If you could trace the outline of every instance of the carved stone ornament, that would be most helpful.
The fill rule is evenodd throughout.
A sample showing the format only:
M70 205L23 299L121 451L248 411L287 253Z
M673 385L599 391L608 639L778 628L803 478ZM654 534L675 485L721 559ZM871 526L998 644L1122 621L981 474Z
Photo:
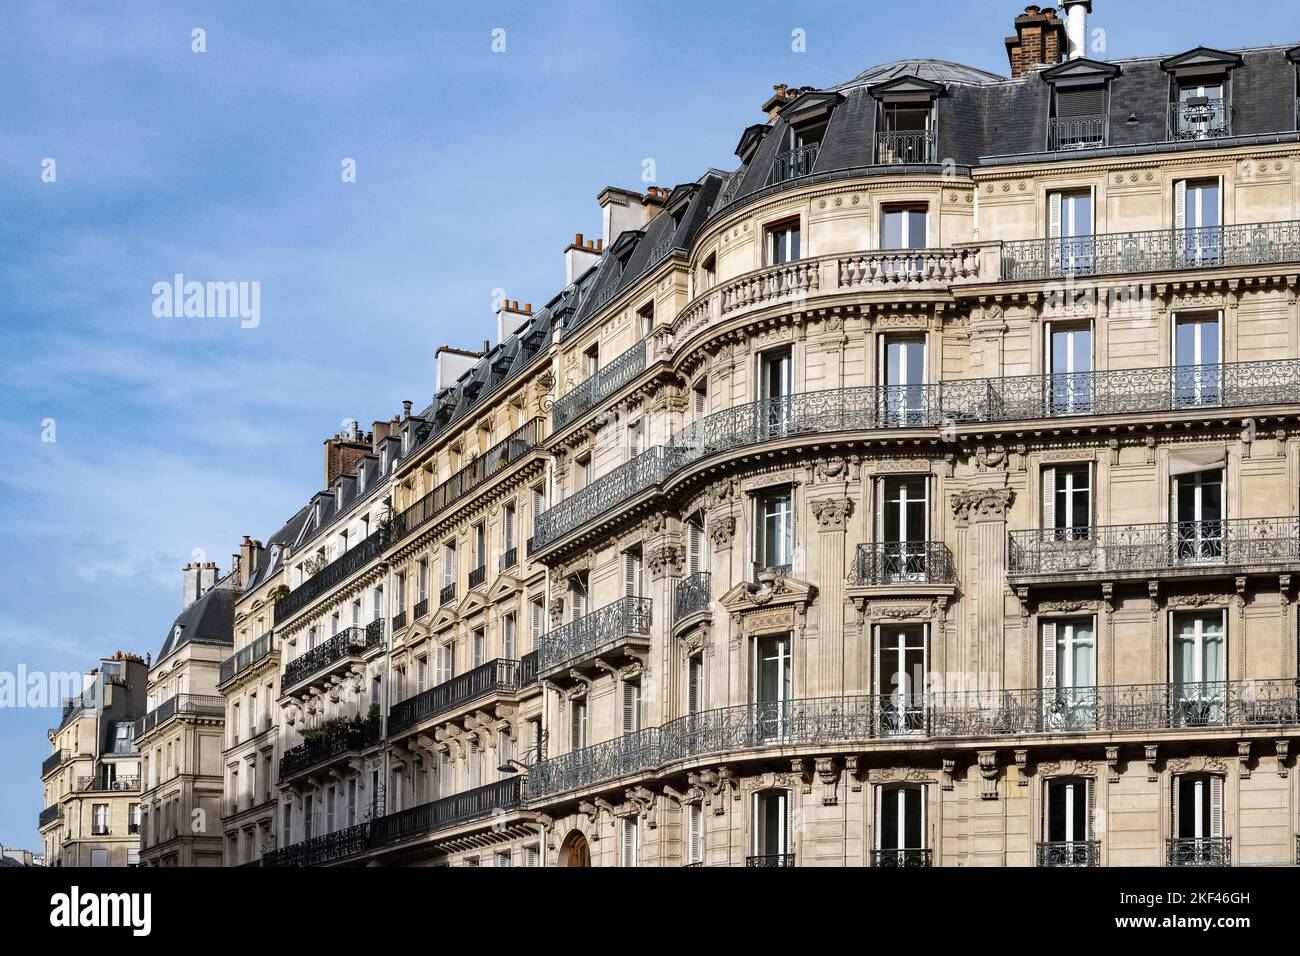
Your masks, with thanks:
M999 763L996 750L978 751L978 764L982 780L981 799L988 800L998 800Z
M1014 491L1005 489L980 489L956 493L950 496L950 502L954 515L959 523L984 520L1004 520L1014 498Z
M812 501L811 508L821 531L844 531L853 512L853 501L848 498L834 498Z
M736 526L736 518L730 515L709 515L709 522L710 534L715 550L725 550L731 547L735 536Z
M646 554L646 560L653 580L661 579L666 575L676 577L682 576L685 563L685 550L682 545L674 544L666 544L649 548Z

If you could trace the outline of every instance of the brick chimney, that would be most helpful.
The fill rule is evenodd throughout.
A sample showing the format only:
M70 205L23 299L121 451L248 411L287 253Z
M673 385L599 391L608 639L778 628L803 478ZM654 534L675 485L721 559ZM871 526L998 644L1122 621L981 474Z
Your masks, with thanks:
M773 85L773 95L763 102L760 108L768 115L769 126L774 121L781 110L790 102L797 98L801 92L810 90L810 87L797 88L783 83Z
M260 541L244 534L239 551L239 563L243 585L247 583L265 564L267 553Z
M362 458L371 452L371 441L365 438L358 430L354 421L350 430L333 436L324 440L324 471L325 487L329 487L338 476L348 471Z
M1055 7L1041 8L1035 4L1025 7L1025 12L1014 19L1016 34L1005 39L1012 77L1017 78L1027 75L1038 66L1051 66L1060 62L1067 47L1066 24L1058 17Z

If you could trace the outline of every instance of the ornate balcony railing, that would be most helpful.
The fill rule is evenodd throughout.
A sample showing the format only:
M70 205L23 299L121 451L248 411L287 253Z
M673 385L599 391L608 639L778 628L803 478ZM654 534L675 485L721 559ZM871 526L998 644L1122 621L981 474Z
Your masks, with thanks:
M870 291L895 289L899 286L934 287L958 284L977 279L980 275L980 255L978 249L922 249L875 250L840 257L838 263L839 288Z
M789 868L795 866L795 853L783 853L781 854L769 854L746 856L746 868Z
M278 625L310 603L359 572L368 564L378 560L387 543L387 528L379 528L357 545L331 561L283 598L275 603L274 620Z
M521 657L518 675L518 682L521 689L536 683L538 679L538 652L535 650Z
M721 315L725 316L740 310L805 296L820 290L822 262L818 260L796 260L746 274L720 286Z
M318 866L363 853L370 847L370 822L364 822L341 830L319 836L267 852L259 864L265 867L293 867Z
M520 805L521 780L517 776L384 816L372 822L370 838L372 847L383 847L408 839L427 835L456 826L495 816L516 808Z
M393 705L390 710L388 732L392 735L422 721L434 718L469 702L493 693L508 693L516 691L523 685L520 680L520 661L495 659Z
M133 739L137 742L147 733L179 714L188 714L214 716L224 716L224 697L215 695L178 694L168 699L136 721Z
M685 576L675 587L674 600L675 621L680 621L694 614L702 612L708 608L710 603L710 572L702 571Z
M1175 141L1184 140L1214 139L1231 135L1231 106L1222 98L1199 97L1191 100L1170 104L1168 138Z
M220 664L218 683L223 684L252 667L267 657L278 648L278 643L273 632L269 632Z
M455 582L444 585L440 590L439 597L440 606L455 600L457 588Z
M885 586L903 584L937 584L946 585L955 583L955 567L952 554L943 542L931 541L891 542L858 545L848 584L862 586Z
M1227 867L1232 865L1231 837L1208 837L1204 838L1171 838L1166 841L1167 850L1166 861L1168 866L1187 867Z
M1078 841L1040 842L1036 844L1036 862L1038 867L1100 867L1100 842L1095 840Z
M935 148L935 137L932 130L917 130L915 131L895 131L877 132L876 137L876 163L884 165L907 164L929 164L934 162Z
M41 777L47 776L53 771L58 768L69 755L69 751L65 749L61 749L56 751L44 760L42 763Z
M1082 116L1054 118L1049 122L1049 150L1056 151L1101 147L1106 144L1108 121L1106 114L1095 114Z
M99 778L91 775L77 777L76 790L87 792L140 792L141 779L138 775L117 777L111 780Z
M562 535L658 483L665 474L665 448L656 446L594 481L586 487L536 516L533 541L535 549L543 547Z
M280 761L280 779L283 781L316 765L344 754L356 752L379 743L382 739L382 721L377 717L339 722L329 727L322 735L308 740L284 752Z
M553 432L563 429L632 380L645 369L647 356L646 340L642 340L614 359L556 401L551 411Z
M897 849L872 849L871 854L871 867L876 868L928 868L932 866L932 850L917 848L899 848Z
M1090 572L1113 574L1190 568L1205 569L1294 564L1300 560L1300 517L1247 518L1016 531L1009 532L1008 576L1076 574Z
M427 598L423 598L415 603L413 610L413 620L418 620L424 617L428 612L428 605L429 603Z
M62 818L61 804L57 803L41 810L38 819L38 829L43 829Z
M513 546L504 550L499 559L499 573L504 573L515 566L518 561L518 551L517 546Z
M1080 276L1095 276L1192 270L1225 266L1244 267L1300 261L1300 222L1284 221L1012 241L1003 246L1002 277L1005 281L1042 281Z
M769 748L846 743L852 746L870 740L1019 737L1023 736L1197 730L1212 728L1273 728L1300 723L1300 681L1293 678L1176 685L1164 684L933 693L910 695L867 695L746 704L697 713L532 764L528 773L530 801L654 770L663 765L701 757Z
M530 420L510 435L468 464L405 510L395 515L387 531L389 545L404 539L449 507L461 502L468 493L502 472L540 446L543 420L539 417Z
M407 623L407 615L405 611L401 611L393 616L392 623L394 633L395 633L403 629Z
M468 588L471 590L484 584L486 577L486 565L482 565L470 571L468 577Z
M285 667L281 688L287 691L320 671L352 656L360 656L384 644L383 623L381 619L365 627L352 626L291 661Z
M648 635L652 619L652 600L648 598L627 596L543 635L540 639L537 651L539 672L545 673L576 661L608 644L624 639L631 635Z
M781 152L775 157L767 181L768 186L811 174L815 167L820 144L814 143Z

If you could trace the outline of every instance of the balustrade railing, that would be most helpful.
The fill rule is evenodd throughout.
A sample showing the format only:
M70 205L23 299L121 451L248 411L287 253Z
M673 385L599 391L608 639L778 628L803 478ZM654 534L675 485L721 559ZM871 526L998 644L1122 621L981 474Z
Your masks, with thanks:
M220 664L218 684L223 684L249 669L268 656L279 646L273 632L269 632Z
M1092 840L1084 841L1068 841L1040 842L1036 844L1036 864L1040 867L1100 867L1100 842Z
M1087 572L1122 573L1188 568L1239 567L1295 564L1300 558L1300 518L1293 516L1227 519L1009 531L1008 568L1009 576L1075 574Z
M859 545L849 575L849 584L861 586L883 586L903 584L955 584L955 566L952 554L944 542L932 541L888 542Z
M370 843L375 847L387 846L404 840L426 835L455 826L487 818L517 808L520 804L521 780L517 776L437 800L381 817L371 822Z
M838 283L841 290L887 290L902 286L938 286L963 284L977 280L981 275L981 257L979 249L936 249L874 250L838 257Z
M893 849L872 849L871 854L871 867L876 868L928 868L932 866L933 853L931 849L925 848L897 848Z
M725 316L736 311L816 293L821 287L821 260L796 260L744 275L720 286L721 314Z
M925 130L899 131L895 130L876 133L876 163L885 165L906 164L929 164L934 162L935 137L933 131Z
M328 727L325 732L284 752L280 761L280 777L282 781L318 764L344 754L355 752L376 744L382 740L382 721L377 717L340 721Z
M216 716L224 715L224 697L215 695L178 694L168 699L136 721L133 739L138 742L145 734L179 714L190 714Z
M393 705L390 711L388 732L392 735L424 720L432 719L457 707L491 693L513 692L522 687L520 661L497 659L484 664Z
M787 150L779 154L774 158L767 182L768 186L811 174L815 167L820 144L814 143Z
M710 572L702 571L687 575L675 586L674 603L675 621L680 621L692 615L708 609L710 602Z
M1231 837L1170 838L1166 842L1166 861L1168 866L1187 867L1227 867L1232 865Z
M1231 135L1231 106L1222 98L1199 97L1170 105L1168 135L1174 141L1221 138Z
M905 695L868 695L753 703L696 713L532 764L528 771L530 801L608 781L644 773L677 761L756 749L900 739L977 738L1193 730L1212 728L1275 728L1300 723L1300 680L1288 679L986 691L960 691Z
M1004 281L1041 281L1079 276L1093 276L1192 270L1225 266L1245 267L1290 262L1300 259L1300 221L1283 221L1011 241L1003 244L1002 277Z
M516 566L518 559L518 551L517 546L513 546L503 551L499 559L499 573L503 573Z
M384 644L383 628L381 619L365 627L351 626L291 661L285 667L282 686L286 691L322 670L352 656L358 656Z
M546 672L573 662L609 643L634 635L648 635L652 620L652 602L650 598L627 596L543 635L537 649L539 671Z
M1050 119L1049 132L1049 150L1056 151L1101 147L1106 145L1108 118L1103 114L1056 118Z
M557 400L552 408L552 430L557 431L567 426L632 380L645 369L647 356L646 340L642 340L597 371Z
M364 822L341 830L321 835L284 847L268 851L259 864L265 867L292 867L317 866L336 861L365 852L370 846L370 822Z

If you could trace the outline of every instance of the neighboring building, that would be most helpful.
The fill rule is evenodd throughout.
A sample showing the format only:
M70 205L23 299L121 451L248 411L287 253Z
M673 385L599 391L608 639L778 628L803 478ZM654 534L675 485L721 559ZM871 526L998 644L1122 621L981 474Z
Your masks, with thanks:
M44 855L30 851L4 847L0 844L0 866L20 867L44 866Z
M498 342L476 352L440 349L434 403L327 451L326 488L286 528L279 568L242 619L270 606L280 648L278 848L264 864L896 866L1278 865L1297 862L1300 774L1289 774L1300 726L1295 572L1300 570L1300 138L1296 95L1300 46L1101 62L1086 57L1088 1L1069 0L1065 14L1029 6L1006 41L1012 79L933 59L886 63L830 90L778 86L738 145L739 167L669 189L601 191L602 239L566 249L566 288L536 315L510 301L498 314Z
M119 651L85 675L83 691L64 702L60 724L48 732L52 751L41 767L45 807L40 815L39 824L47 866L120 867L139 865L140 759L134 740L135 721L145 710L147 666L140 657Z
M242 586L239 569L222 579L214 562L193 562L182 569L182 611L174 621L148 674L148 712L135 723L135 742L140 752L145 791L142 796L141 861L144 865L169 867L219 866L223 865L221 824L223 796L222 753L224 734L224 702L217 692L219 666L231 651L235 602Z

